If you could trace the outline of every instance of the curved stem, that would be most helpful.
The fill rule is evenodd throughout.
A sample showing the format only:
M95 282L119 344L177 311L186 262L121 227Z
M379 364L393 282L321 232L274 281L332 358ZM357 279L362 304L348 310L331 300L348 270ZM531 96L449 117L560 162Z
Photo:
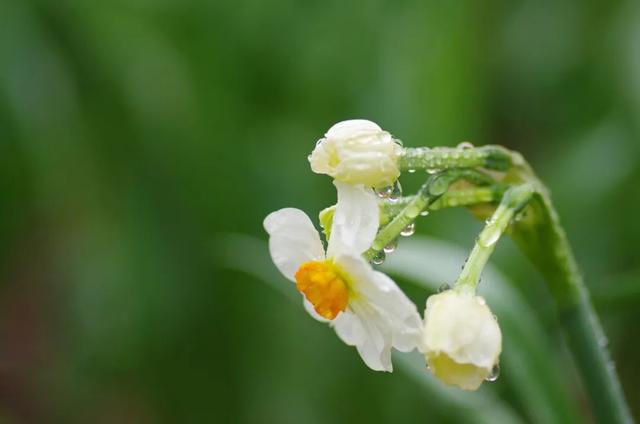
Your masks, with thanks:
M523 252L543 274L551 294L555 301L559 320L590 398L594 416L599 423L629 423L633 422L612 361L606 346L606 339L589 298L589 295L571 248L547 189L540 181L526 161L517 152L507 151L512 157L513 166L506 172L503 182L515 184L529 183L535 191L525 213L526 217L514 223L511 236Z
M428 205L428 210L432 211L456 207L462 207L471 206L484 203L497 203L503 196L506 190L506 186L502 184L495 184L490 186L466 188L448 191L438 199ZM393 203L386 201L381 201L381 214L382 212L381 222L383 225L387 223L404 209L416 196L406 196Z
M478 237L474 246L454 286L455 289L469 290L474 292L480 279L481 274L500 237L504 232L514 216L519 211L525 206L530 199L533 193L533 188L528 184L513 187L507 190L500 204Z
M603 423L629 423L633 422L620 385L617 375L606 346L606 339L589 298L587 290L565 233L560 224L558 216L546 191L541 186L534 196L534 200L531 204L532 212L528 218L516 223L513 238L523 251L541 271L547 281L550 291L556 302L558 317L590 398L594 415L597 421Z
M399 236L403 229L413 222L420 213L428 208L428 206L442 196L448 190L450 185L455 182L463 179L475 184L484 185L492 181L491 177L478 171L471 169L454 168L442 171L429 177L418 192L394 218L385 226L379 231L372 244L371 248L364 253L364 257L368 260L371 260L391 242Z

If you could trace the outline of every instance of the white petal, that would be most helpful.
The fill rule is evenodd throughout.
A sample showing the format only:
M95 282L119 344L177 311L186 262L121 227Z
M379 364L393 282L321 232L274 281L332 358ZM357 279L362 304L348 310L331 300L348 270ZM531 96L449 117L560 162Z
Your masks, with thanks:
M333 125L327 132L325 136L328 138L347 138L357 136L363 132L369 133L371 132L376 133L382 130L378 125L371 121L362 119L354 119L340 122Z
M391 337L385 325L379 322L379 316L374 311L370 311L365 305L356 304L358 305L351 305L352 311L347 311L342 313L334 320L333 324L339 337L347 344L355 346L362 359L368 367L374 370L391 372L392 370L390 346L391 348Z
M331 233L327 252L327 256L336 256L342 253L361 254L371 246L377 232L379 224L379 209L376 197L372 189L359 185L355 185L334 181L338 194L338 199L331 229Z
M382 272L376 271L361 257L349 255L344 255L335 259L352 280L352 288L362 302L366 302L377 314L380 318L380 325L385 325L392 337L391 343L394 348L406 352L413 350L419 342L422 328L422 322L415 305L396 284L392 279Z
M265 219L263 224L265 229L270 236L269 243L269 249L273 261L282 274L291 281L295 281L295 273L303 262L324 259L324 249L318 233L310 219L303 211L292 208L285 208L269 214Z
M366 336L365 330L362 325L358 317L351 311L347 310L339 314L331 323L340 339L346 344L350 346L356 346L364 343Z

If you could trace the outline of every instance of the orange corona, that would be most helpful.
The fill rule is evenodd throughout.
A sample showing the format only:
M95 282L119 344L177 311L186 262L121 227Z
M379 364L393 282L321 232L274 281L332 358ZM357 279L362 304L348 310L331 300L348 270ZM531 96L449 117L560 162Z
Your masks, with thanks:
M349 292L346 280L340 271L332 261L310 261L302 264L295 274L296 286L299 291L304 294L307 300L313 305L316 312L326 319L333 320L338 314L346 309L349 298Z

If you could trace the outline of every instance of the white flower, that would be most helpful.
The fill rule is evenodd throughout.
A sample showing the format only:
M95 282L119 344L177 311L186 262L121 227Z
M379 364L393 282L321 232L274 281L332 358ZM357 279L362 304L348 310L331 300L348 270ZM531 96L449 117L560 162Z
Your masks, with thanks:
M264 227L270 236L269 247L273 261L285 277L296 283L296 287L304 296L305 307L315 319L330 323L344 343L356 347L364 362L372 369L382 371L392 371L391 356L391 346L404 352L413 350L418 345L421 321L415 306L389 277L373 269L360 255L371 245L378 229L379 211L376 198L372 191L361 185L352 185L334 181L338 191L338 201L326 254L319 236L308 216L298 209L288 208L271 213L264 221Z
M400 172L398 161L402 148L397 144L389 133L383 130L376 124L367 120L348 120L336 124L329 129L324 138L320 140L309 157L310 166L314 172L330 175L336 180L352 184L363 184L369 187L378 188L391 185L398 179Z
M468 292L459 291L454 289L430 296L427 301L420 349L424 354L429 367L436 377L448 384L455 385L465 390L476 390L491 374L499 359L502 338L500 328L494 316L483 298Z

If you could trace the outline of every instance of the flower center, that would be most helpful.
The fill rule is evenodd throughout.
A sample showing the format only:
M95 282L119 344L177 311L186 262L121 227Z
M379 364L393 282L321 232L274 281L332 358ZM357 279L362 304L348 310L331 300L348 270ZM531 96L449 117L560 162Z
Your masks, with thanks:
M314 307L315 311L324 318L332 320L342 311L346 309L349 298L349 293L346 280L336 265L330 261L310 261L302 264L295 274L296 283L296 287Z

